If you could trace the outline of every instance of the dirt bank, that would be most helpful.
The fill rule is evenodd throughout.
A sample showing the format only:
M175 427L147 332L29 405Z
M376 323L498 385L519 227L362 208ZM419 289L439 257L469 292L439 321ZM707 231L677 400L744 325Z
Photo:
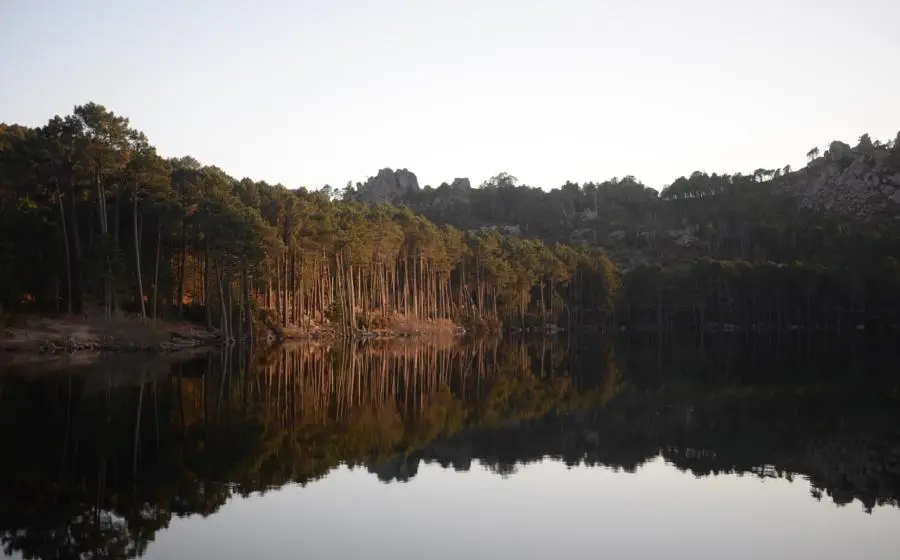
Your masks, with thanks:
M13 353L44 354L83 352L169 352L218 344L220 338L218 332L191 324L148 320L133 316L123 315L111 318L86 316L78 317L19 317L8 326L0 327L0 351Z

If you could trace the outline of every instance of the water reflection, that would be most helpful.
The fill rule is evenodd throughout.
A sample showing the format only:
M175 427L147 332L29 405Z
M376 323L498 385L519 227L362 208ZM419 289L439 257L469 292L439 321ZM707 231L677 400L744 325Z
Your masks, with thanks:
M364 470L341 467L308 486L289 485L267 495L232 499L213 517L176 519L151 547L149 558L286 558L499 559L592 558L643 559L652 558L733 559L894 559L899 538L900 509L878 507L871 515L809 499L809 483L730 476L695 478L656 459L639 467L636 474L625 474L609 468L569 467L551 459L521 466L515 476L503 479L475 460L467 472L457 472L435 464L421 465L417 475L407 484L382 484Z
M97 367L29 375L7 373L0 378L0 428L6 448L1 466L0 536L6 553L39 558L135 557L154 552L152 542L179 517L216 514L227 502L263 493L261 515L278 516L273 490L294 482L303 493L340 479L346 493L361 475L395 490L431 469L513 479L547 458L578 469L630 472L664 461L696 478L737 474L757 479L807 479L808 501L842 505L857 501L858 515L882 506L897 508L900 488L900 405L892 352L861 346L865 341L753 340L725 338L704 341L704 348L667 341L625 340L616 345L590 340L395 342L354 346L296 345L254 355L242 348L179 365L111 362ZM351 478L341 479L342 466L355 467ZM355 497L358 507L366 507L364 493ZM444 507L418 502L422 508Z

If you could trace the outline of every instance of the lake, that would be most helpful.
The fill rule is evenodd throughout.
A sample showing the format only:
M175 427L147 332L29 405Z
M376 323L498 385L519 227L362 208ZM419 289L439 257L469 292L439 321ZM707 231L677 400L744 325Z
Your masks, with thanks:
M825 339L796 336L773 338L731 334L684 340L634 336L613 341L596 338L512 338L485 340L373 341L355 345L295 344L255 353L241 347L181 363L125 358L79 367L0 370L0 423L5 451L0 465L0 541L11 558L516 558L897 558L900 550L900 363L895 343L859 336Z

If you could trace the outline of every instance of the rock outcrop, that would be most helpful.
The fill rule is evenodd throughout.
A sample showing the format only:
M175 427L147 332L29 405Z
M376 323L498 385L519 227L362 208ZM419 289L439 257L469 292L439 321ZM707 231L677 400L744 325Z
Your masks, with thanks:
M878 220L900 219L900 147L877 145L861 141L859 146L852 148L843 142L833 142L823 156L810 163L807 167L787 178L786 187L799 195L802 204L807 207L820 210L833 215L870 222Z
M395 171L389 168L385 168L380 170L376 176L370 178L363 184L359 184L356 190L356 198L362 202L375 204L379 203L392 202L408 194L420 190L416 175L407 169L399 169Z
M466 192L472 188L470 180L467 178L456 178L447 186L451 191L455 191Z

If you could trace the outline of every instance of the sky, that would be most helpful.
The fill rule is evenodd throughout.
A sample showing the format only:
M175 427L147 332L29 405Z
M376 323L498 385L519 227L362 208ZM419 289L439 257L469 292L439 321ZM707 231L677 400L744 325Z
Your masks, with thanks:
M149 2L42 0L0 0L0 121L35 126L91 100L129 118L166 157L190 154L205 164L218 165L233 176L312 188L363 181L383 167L410 169L424 186L467 176L475 185L504 170L530 185L553 189L568 181L600 181L629 174L658 189L695 170L729 172L802 165L809 149L837 139L853 144L863 132L887 142L900 130L900 3L896 0L760 0L739 2L731 0L320 0L157 0Z

